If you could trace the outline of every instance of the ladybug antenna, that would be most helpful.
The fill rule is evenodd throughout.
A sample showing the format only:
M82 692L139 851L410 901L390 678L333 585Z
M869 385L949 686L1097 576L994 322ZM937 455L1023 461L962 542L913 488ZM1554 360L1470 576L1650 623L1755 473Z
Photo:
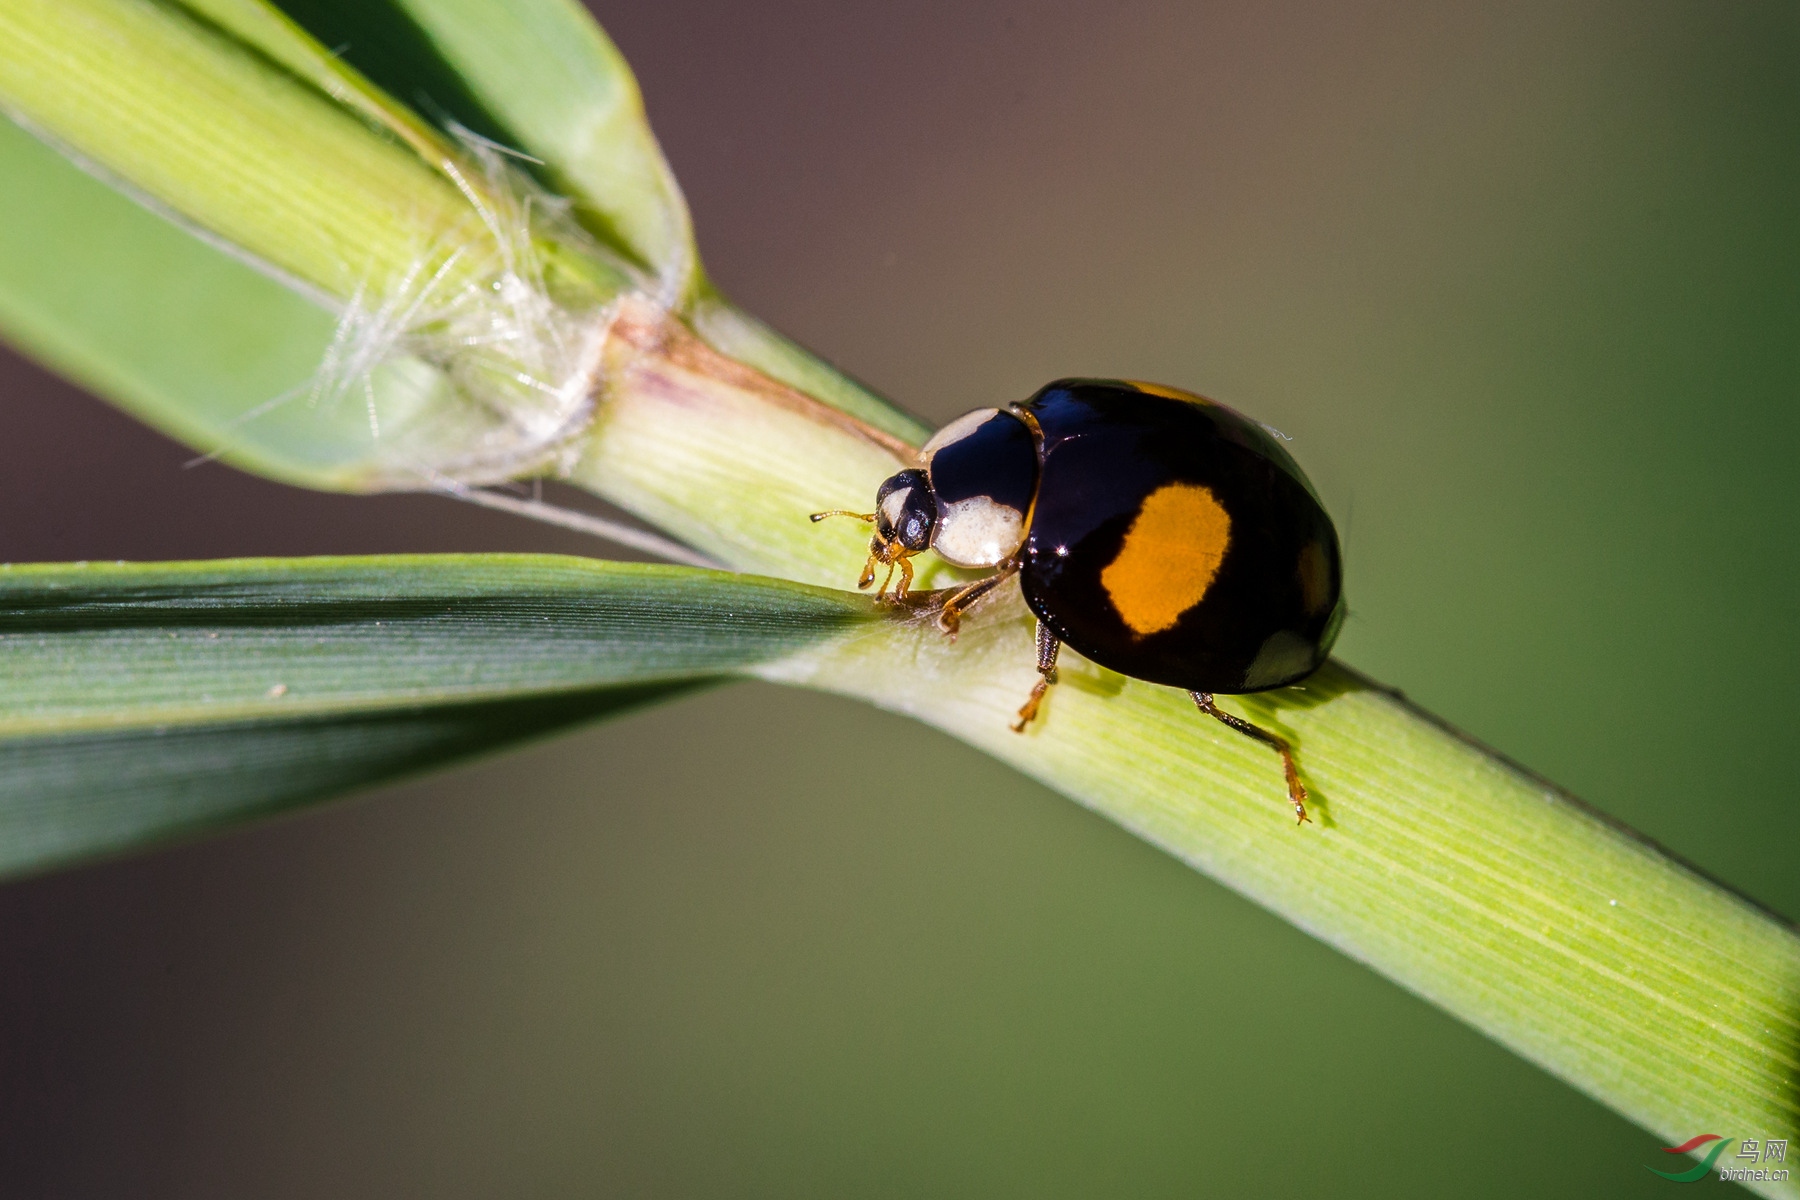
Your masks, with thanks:
M865 522L874 522L877 514L869 513L858 513L848 510L832 510L811 514L809 519L815 523L827 518L837 516L846 516Z

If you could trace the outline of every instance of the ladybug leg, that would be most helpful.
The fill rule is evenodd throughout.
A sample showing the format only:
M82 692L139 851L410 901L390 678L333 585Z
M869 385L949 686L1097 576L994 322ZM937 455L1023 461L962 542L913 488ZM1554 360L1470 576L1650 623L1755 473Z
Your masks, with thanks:
M1212 693L1189 692L1200 710L1235 730L1275 749L1282 758L1289 797L1299 822L1310 822L1305 805L1308 793L1299 778L1294 757L1290 746L1286 740L1243 719L1225 712L1216 707Z
M943 633L954 640L959 630L962 612L971 606L995 587L1018 572L1020 567L1017 561L1010 561L1002 565L996 574L967 585L954 593L943 603L938 616L938 626Z
M914 569L909 560L911 554L901 553L895 560L900 572L901 578L893 597L896 603L904 602L908 597L914 576Z
M1035 719L1049 687L1057 683L1057 670L1056 663L1061 643L1040 620L1036 626L1037 668L1039 675L1026 702L1018 711L1018 719L1009 726L1016 733L1023 733L1031 721Z
M881 540L877 537L871 541L871 552L857 585L859 590L868 588L873 581L877 562L881 551ZM831 517L843 516L867 523L874 523L877 515L873 513L864 514L846 510L831 510L810 514L810 522L816 523Z

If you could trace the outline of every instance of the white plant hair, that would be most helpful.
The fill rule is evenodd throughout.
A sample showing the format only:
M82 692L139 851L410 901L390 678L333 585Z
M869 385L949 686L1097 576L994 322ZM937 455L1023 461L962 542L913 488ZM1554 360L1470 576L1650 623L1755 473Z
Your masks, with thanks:
M666 311L678 295L692 262L685 254L655 280L596 242L569 215L569 201L546 193L502 156L516 153L460 128L452 128L481 176L479 187L453 162L440 164L480 219L486 241L452 248L431 247L379 295L361 286L342 308L334 335L305 393L309 406L355 404L363 407L375 452L368 484L377 490L426 490L590 534L672 561L707 567L719 564L663 536L599 516L486 489L526 477L564 477L574 468L604 389L604 355L612 323L627 293ZM628 282L625 291L607 303L574 308L547 285L541 248L547 240L596 262Z
M360 286L341 309L338 326L306 393L309 406L358 405L364 410L376 450L374 487L441 490L446 480L467 487L538 475L563 475L572 467L595 408L605 345L616 304L573 309L546 285L542 247L546 238L601 262L630 281L635 292L657 291L653 282L588 236L568 215L568 202L546 193L509 164L492 143L464 134L462 146L482 174L479 187L451 163L444 168L478 216L486 237L475 244L425 247L406 271L379 292Z
M352 402L362 405L376 452L360 482L368 490L430 491L597 536L670 561L715 568L720 564L666 537L603 517L487 490L487 486L532 477L565 476L573 469L603 389L603 357L613 318L628 294L666 313L678 302L696 265L686 238L654 278L603 246L569 216L570 201L548 193L506 159L539 161L451 123L449 130L481 175L479 188L447 157L438 163L477 214L487 236L484 245L424 246L398 282L376 293L364 284L345 302L206 228L81 152L10 106L0 106L0 119L10 119L89 175L237 261L340 315L333 338L310 382L264 401L225 424L230 430L302 398L310 408ZM628 283L611 302L579 308L558 300L546 284L540 237L597 262ZM214 461L229 449L222 445L186 465ZM458 271L473 256L481 269Z

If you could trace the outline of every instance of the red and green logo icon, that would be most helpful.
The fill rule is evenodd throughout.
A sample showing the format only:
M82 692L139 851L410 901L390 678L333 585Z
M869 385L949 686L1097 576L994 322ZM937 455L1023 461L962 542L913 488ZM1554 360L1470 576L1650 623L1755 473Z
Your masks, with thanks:
M1674 1182L1695 1182L1706 1176L1714 1167L1719 1157L1732 1140L1715 1134L1701 1134L1676 1147L1663 1148L1664 1153L1677 1154L1688 1154L1709 1142L1713 1143L1699 1163L1685 1172L1668 1172L1646 1167L1655 1174Z

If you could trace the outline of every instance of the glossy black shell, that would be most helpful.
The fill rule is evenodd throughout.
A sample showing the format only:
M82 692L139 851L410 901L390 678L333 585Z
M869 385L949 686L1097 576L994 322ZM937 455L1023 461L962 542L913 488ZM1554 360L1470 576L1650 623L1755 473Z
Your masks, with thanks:
M1032 433L1021 421L997 409L994 416L961 438L935 451L929 469L931 488L938 503L950 506L980 495L1015 509L1024 517L1029 511L1038 486L1038 467Z
M1341 558L1334 527L1300 470L1278 441L1262 427L1221 404L1164 394L1121 380L1060 380L1014 408L1030 416L1041 435L1039 485L1022 558L1021 581L1026 602L1054 635L1087 658L1129 676L1189 690L1233 694L1284 686L1310 674L1325 660L1342 619ZM1177 483L1206 488L1230 519L1230 537L1204 596L1164 630L1141 634L1126 623L1102 579L1117 558L1148 497Z

